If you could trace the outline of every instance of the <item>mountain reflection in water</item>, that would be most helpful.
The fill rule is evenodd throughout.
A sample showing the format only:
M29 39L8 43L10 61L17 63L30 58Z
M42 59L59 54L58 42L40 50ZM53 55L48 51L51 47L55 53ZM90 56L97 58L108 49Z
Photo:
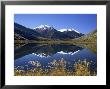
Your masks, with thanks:
M59 69L60 67L65 69L66 71L73 72L74 69L75 71L74 64L80 60L81 61L91 62L90 63L90 71L95 71L96 73L97 69L97 55L90 50L86 48L84 48L74 45L68 45L62 44L50 45L34 44L28 44L24 45L21 45L21 48L19 44L19 46L15 46L15 57L14 66L16 70L25 70L23 71L34 70L36 68L40 69L44 72L48 70L48 71L52 71L50 70L54 69L58 67Z

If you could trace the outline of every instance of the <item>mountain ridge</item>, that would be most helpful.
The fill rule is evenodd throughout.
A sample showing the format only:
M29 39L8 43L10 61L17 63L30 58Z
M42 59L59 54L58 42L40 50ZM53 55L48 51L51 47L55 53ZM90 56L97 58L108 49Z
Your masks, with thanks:
M78 32L73 30L74 31L71 30L70 32L69 30L62 32L59 31L53 27L48 25L42 25L35 27L37 28L31 29L17 23L14 23L14 28L15 34L16 34L18 34L19 36L19 37L17 37L17 35L16 35L16 38L18 38L21 39L19 38L20 36L22 38L24 38L30 40L39 40L39 38L55 39L61 39L59 40L70 39L74 38L72 39L83 36L84 34ZM16 40L18 39L16 39L14 39Z

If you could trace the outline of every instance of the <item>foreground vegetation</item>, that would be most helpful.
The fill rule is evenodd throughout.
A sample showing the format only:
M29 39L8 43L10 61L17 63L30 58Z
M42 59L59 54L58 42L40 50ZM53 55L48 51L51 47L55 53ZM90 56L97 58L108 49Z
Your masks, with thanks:
M26 70L21 70L15 69L14 72L15 76L96 76L96 72L95 71L91 71L90 68L90 64L92 63L85 61L87 60L80 61L80 60L74 64L73 63L74 70L70 71L66 69L66 61L63 59L62 59L58 61L54 60L50 63L52 66L50 66L50 69L46 69L44 70L40 67L38 66L43 66L38 62L36 62L32 61L28 63L32 63L30 64L37 66L33 69L25 71Z

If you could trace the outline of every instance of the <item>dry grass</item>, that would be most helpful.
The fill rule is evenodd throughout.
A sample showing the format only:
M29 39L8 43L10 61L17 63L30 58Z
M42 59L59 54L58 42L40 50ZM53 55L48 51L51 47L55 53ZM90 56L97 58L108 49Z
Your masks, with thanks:
M52 69L47 69L43 70L42 68L37 68L37 67L31 70L26 71L22 70L19 70L15 69L14 72L15 76L96 76L96 72L95 71L92 73L91 74L90 67L90 62L85 61L87 60L81 61L80 60L73 65L74 69L75 70L71 71L66 70L65 66L66 62L64 59L62 59L58 61L54 60L50 64L54 66L55 67L50 68Z

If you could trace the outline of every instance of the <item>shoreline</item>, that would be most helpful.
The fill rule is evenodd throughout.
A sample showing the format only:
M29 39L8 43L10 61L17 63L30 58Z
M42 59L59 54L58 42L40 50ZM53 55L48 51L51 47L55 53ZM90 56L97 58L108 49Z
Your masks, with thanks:
M79 41L81 42L77 41L70 40L68 41L39 41L27 40L23 41L25 40L18 40L16 41L15 39L14 43L15 45L18 44L37 44L50 45L62 44L69 45L75 45L79 46L83 48L88 48L92 50L93 52L97 53L97 42L83 42Z
M28 40L14 40L15 45L16 44L29 43L33 43L46 44L62 44L60 43L69 44L96 44L96 42L87 42L89 41L85 42L83 42L79 41L81 42L72 40L67 41L61 40L57 41L57 40L50 41L46 40L48 41L42 41Z

